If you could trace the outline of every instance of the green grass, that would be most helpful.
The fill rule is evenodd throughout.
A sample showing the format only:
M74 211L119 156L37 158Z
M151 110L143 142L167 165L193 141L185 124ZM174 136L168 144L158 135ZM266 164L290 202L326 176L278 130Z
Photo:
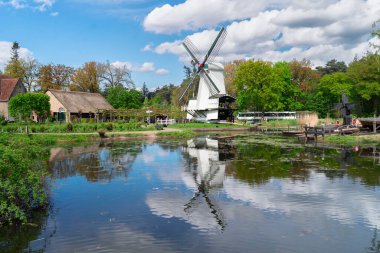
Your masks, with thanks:
M24 123L10 123L4 126L0 125L0 133L26 133L26 128L28 125L29 132L34 133L95 133L98 131L103 130L109 132L117 132L140 131L145 131L154 130L154 125L150 125L146 126L142 124L134 122L126 123L115 122L111 123L78 123L70 124L48 123L31 123L27 125Z
M293 126L297 126L299 125L297 121L298 120L293 119L290 119L286 120L275 120L273 121L261 122L262 127L263 126L272 127L284 127Z
M163 132L158 132L156 135L160 137L191 137L197 135L191 130L182 130L184 131L179 131Z
M181 124L176 124L168 125L168 128L173 128L188 129L207 128L235 128L242 127L242 125L229 124L217 123L185 123Z
M379 144L379 136L358 136L346 135L344 136L327 136L324 138L324 142L340 145L359 145Z

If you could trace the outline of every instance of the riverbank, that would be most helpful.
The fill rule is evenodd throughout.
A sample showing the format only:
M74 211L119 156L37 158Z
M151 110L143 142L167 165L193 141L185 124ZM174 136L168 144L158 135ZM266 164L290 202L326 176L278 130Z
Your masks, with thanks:
M325 143L337 145L350 145L348 146L366 145L366 146L373 145L380 146L380 134L376 134L370 133L369 134L361 135L346 135L340 136L342 135L337 135L325 136L325 138L324 139L320 138L321 141Z

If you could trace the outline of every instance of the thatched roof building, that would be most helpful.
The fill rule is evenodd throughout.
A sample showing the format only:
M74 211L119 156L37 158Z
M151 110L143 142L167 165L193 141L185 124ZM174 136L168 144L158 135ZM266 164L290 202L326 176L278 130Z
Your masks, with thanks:
M71 116L78 116L82 118L90 118L94 116L97 110L109 110L113 108L106 100L102 95L98 93L78 92L69 91L53 90L49 90L45 93L50 97L51 111L52 116L58 116L58 120L63 120L62 116L67 122L71 121Z

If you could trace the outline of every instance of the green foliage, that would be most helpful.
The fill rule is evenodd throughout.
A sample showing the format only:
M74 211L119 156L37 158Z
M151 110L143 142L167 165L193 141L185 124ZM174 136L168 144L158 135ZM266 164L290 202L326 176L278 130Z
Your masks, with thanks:
M322 67L320 66L316 68L318 72L322 74L323 75L330 74L338 72L346 72L347 70L347 65L342 61L337 61L336 59L332 59L326 63L325 67Z
M45 170L45 163L42 161L48 158L49 152L41 146L47 143L47 139L29 137L24 135L10 135L0 134L0 224L16 222L27 222L31 211L35 209L46 207L48 202L46 188L46 179L47 174Z
M157 124L155 126L156 131L157 130L163 130L163 125Z
M372 112L377 112L379 104L378 102L380 94L380 55L376 54L368 54L368 55L359 60L356 60L351 63L348 69L347 73L353 82L355 90L360 97L365 100L371 101L372 105Z
M31 115L33 111L37 113L38 116L47 116L50 111L50 99L48 95L40 93L27 93L23 94L19 94L11 98L9 105L10 115L17 116L23 119L28 119Z
M106 126L106 128L108 131L112 131L113 129L113 124L112 123L108 123Z
M235 75L234 84L237 88L238 98L237 102L239 109L243 110L266 111L276 111L284 109L284 105L281 100L281 94L284 88L281 84L281 79L276 75L271 63L259 60L257 61L250 60L240 64L237 68Z
M107 96L106 98L109 103L116 109L138 109L142 107L142 98L143 96L141 92L135 89L127 89L123 87L116 87L114 88L109 88L107 91Z
M5 74L15 78L23 78L25 73L22 62L19 58L19 52L20 47L18 42L13 42L12 48L11 51L11 58L5 68Z
M309 107L314 111L318 112L320 116L325 117L330 112L334 112L334 105L340 102L341 97L342 93L343 93L349 96L353 93L353 86L351 81L347 74L340 72L331 74L327 74L322 77L313 95L309 97Z
M66 126L66 128L68 132L72 132L73 131L73 127L72 123L68 123Z

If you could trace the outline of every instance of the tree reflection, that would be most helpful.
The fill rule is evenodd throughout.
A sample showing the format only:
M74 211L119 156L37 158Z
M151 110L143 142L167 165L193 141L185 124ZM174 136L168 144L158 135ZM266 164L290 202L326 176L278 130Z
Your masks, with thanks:
M306 180L309 175L307 168L311 166L308 163L310 155L306 153L303 153L304 148L285 149L277 146L262 144L249 144L241 142L237 144L237 154L236 158L232 163L233 170L230 175L249 184L264 184L271 178L291 178L294 180Z
M49 163L49 165L53 178L64 178L76 175L84 176L87 180L92 182L103 181L109 181L116 177L127 177L136 157L142 150L142 142L137 142L129 144L122 143L96 144L87 146L66 148L53 148L51 151L51 157Z
M30 223L22 225L19 225L0 227L0 252L4 253L25 252L44 252L46 246L47 240L56 232L53 231L43 239L37 240L40 236L42 231L46 230L48 215L48 210L42 210L38 212L34 212ZM33 241L38 242L33 244Z

